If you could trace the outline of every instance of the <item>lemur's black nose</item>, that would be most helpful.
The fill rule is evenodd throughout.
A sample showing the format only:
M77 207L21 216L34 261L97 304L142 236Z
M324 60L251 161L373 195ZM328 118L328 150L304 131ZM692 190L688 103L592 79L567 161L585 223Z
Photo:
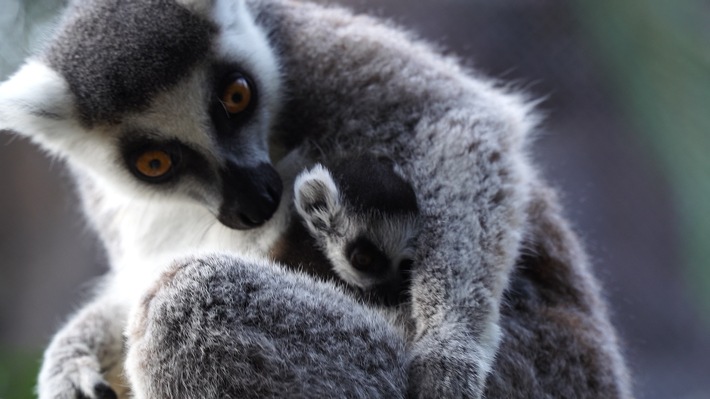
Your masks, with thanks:
M262 163L255 167L246 167L230 163L222 172L222 190L223 198L218 217L219 221L224 225L230 228L244 230L254 228L262 225L271 218L278 208L283 190L281 178L270 164Z

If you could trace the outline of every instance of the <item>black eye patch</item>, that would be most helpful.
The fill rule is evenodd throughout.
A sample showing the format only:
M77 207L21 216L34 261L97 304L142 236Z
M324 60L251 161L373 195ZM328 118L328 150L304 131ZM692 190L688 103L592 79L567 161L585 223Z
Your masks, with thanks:
M360 236L346 247L345 254L352 267L359 271L373 275L385 275L389 272L390 264L388 257L369 240L366 237Z

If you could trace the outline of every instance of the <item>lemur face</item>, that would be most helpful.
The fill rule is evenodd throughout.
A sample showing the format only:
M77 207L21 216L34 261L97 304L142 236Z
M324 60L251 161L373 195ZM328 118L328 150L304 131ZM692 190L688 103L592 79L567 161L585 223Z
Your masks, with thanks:
M244 2L240 0L178 0L174 2L150 0L104 0L81 2L80 11L68 13L55 38L40 56L29 62L0 87L0 129L27 136L52 153L68 160L75 171L91 176L113 194L124 194L132 201L153 201L159 205L179 201L195 203L208 209L224 225L231 228L246 229L262 225L276 211L282 192L281 180L271 164L267 142L280 101L280 78L275 58L264 34L254 23Z
M373 293L386 301L397 298L408 273L414 254L414 242L418 229L418 211L415 195L410 185L397 175L389 162L369 157L360 157L341 161L330 170L318 165L302 173L295 181L295 208L338 276L348 284L358 287L367 293Z

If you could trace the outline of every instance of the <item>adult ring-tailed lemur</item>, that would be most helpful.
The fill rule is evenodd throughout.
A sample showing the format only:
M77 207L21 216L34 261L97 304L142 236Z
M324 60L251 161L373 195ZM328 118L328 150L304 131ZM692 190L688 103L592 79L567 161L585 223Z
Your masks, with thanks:
M75 177L88 220L104 242L112 266L93 299L69 319L52 340L45 354L38 387L40 398L63 396L108 397L124 393L121 376L129 375L136 397L155 397L159 392L190 397L283 396L284 388L308 397L304 359L315 359L331 372L323 375L322 396L330 389L355 397L396 392L414 397L539 397L556 395L576 397L629 397L626 370L602 300L582 252L526 154L527 137L537 121L526 99L474 74L401 31L372 18L296 0L93 0L72 2L50 43L0 87L0 129L28 137L52 154L65 159ZM379 153L391 160L417 196L419 228L405 305L393 310L412 327L401 335L376 311L323 283L313 284L264 260L289 226L289 201L281 201L284 176L300 172L275 161L309 141L323 154L357 152ZM183 299L170 307L207 315L227 304L247 315L252 298L259 307L260 320L201 319L200 326L152 317L151 309L164 309L167 291ZM245 359L211 345L226 336L243 344L260 337ZM189 332L205 336L203 341L170 340L170 333ZM317 308L328 335L307 329ZM197 286L211 293L208 303L187 295ZM130 323L129 360L124 373L124 331ZM312 331L322 345L341 352L330 355L303 334ZM236 302L226 287L239 288L239 295L261 293ZM281 361L268 354L286 344L290 348ZM382 377L369 382L356 377L375 373ZM280 334L265 334L268 327L278 326Z

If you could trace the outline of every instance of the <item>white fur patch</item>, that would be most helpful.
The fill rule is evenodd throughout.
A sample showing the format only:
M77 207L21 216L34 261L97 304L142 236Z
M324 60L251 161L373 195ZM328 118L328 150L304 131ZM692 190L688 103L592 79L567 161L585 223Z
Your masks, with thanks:
M294 185L294 200L296 208L299 213L304 219L308 221L317 216L311 208L315 203L323 203L326 209L320 210L315 210L315 213L327 212L330 213L336 212L340 207L339 191L329 171L319 163L311 169L303 172L296 178Z

